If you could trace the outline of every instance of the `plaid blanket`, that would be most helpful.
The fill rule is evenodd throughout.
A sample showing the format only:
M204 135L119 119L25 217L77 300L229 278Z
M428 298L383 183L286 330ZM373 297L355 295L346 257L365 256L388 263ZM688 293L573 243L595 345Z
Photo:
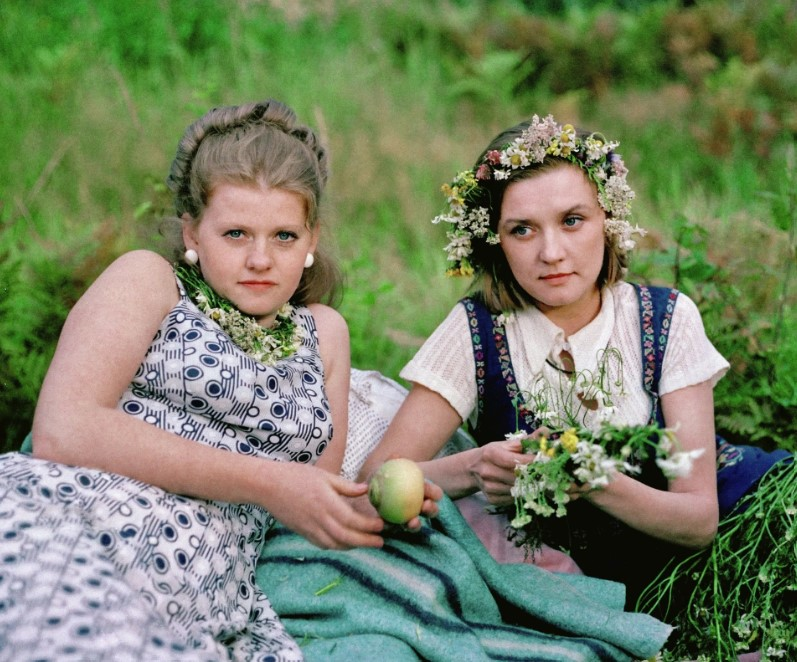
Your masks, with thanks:
M647 615L623 611L624 586L588 577L552 573L528 564L498 564L491 557L448 498L440 502L440 517L428 520L419 532L391 531L382 550L359 549L343 552L321 550L280 526L270 532L256 572L257 583L263 588L290 634L297 640L308 660L351 662L358 659L454 661L458 660L548 660L552 661L637 660L652 657L662 648L672 628Z

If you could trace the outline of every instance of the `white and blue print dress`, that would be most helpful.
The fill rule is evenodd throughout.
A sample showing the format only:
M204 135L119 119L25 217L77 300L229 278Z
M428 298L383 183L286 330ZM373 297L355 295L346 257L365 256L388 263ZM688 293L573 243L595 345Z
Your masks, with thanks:
M187 498L114 473L39 460L21 452L0 456L0 660L257 660L282 661L303 659L299 647L286 632L254 578L255 564L272 517L259 506ZM297 308L293 317L305 334L298 352L268 367L245 355L218 326L197 309L180 286L181 298L162 323L139 370L117 406L129 415L203 444L237 453L282 461L314 463L333 435L314 321L308 309Z

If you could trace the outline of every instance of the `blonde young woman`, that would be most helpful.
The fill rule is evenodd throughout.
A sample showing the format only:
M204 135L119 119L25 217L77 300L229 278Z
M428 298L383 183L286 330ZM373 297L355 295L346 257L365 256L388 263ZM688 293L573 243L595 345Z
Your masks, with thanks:
M338 288L337 268L324 254L318 207L327 177L327 155L317 136L283 103L273 101L213 109L190 126L180 141L168 180L182 228L185 255L176 265L149 251L124 254L104 271L70 312L39 398L32 432L33 456L15 453L0 457L0 511L4 523L0 544L0 643L4 659L299 660L303 656L254 582L254 568L266 530L275 519L322 548L381 547L382 519L355 511L350 498L364 495L367 486L339 477L346 437L350 363L347 326L339 314L323 302Z

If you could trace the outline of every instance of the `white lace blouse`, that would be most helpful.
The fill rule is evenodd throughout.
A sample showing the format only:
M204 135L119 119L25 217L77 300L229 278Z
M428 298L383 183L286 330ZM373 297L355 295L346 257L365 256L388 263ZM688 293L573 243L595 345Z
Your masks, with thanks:
M617 349L622 357L620 372L622 387L616 387L612 395L617 411L614 422L622 424L645 424L650 416L651 402L642 385L642 361L639 304L635 288L630 283L620 282L602 291L602 305L598 317L569 338L534 306L506 316L505 326L510 354L518 386L523 391L529 391L541 376L553 384L561 379L559 355L565 348L573 356L576 372L596 371L600 350L609 347ZM399 375L404 379L420 384L442 395L459 414L463 421L476 415L477 397L474 357L466 310L458 303ZM693 301L681 292L675 307L659 385L661 395L709 380L714 386L730 366L707 338L699 311ZM593 412L587 412L586 425L594 424Z

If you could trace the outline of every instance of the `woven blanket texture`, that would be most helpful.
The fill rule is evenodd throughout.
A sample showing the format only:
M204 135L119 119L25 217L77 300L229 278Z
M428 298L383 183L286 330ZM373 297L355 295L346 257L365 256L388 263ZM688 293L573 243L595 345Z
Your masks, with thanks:
M497 660L552 661L645 660L661 650L672 628L646 614L624 612L624 586L590 577L552 573L529 564L500 564L493 560L448 497L440 502L440 516L426 520L420 531L391 530L382 549L358 549L340 552L320 549L278 525L270 533L257 569L257 583L262 587L290 634L298 641L308 662L378 659L393 662L428 660L433 662Z

